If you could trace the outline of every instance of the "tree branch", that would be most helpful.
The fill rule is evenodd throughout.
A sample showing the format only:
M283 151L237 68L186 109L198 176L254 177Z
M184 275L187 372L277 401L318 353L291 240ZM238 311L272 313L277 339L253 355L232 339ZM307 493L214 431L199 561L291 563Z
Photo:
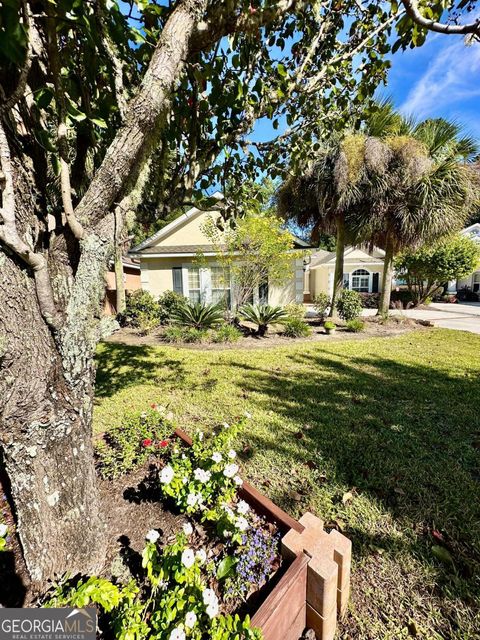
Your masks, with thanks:
M469 24L463 25L444 24L430 19L422 15L418 7L417 0L402 0L402 4L404 5L407 15L416 23L420 26L431 31L444 34L453 34L462 35L473 34L479 36L480 34L480 18L474 22Z
M46 259L42 254L36 253L20 236L17 229L15 215L15 197L12 165L9 146L3 125L0 120L0 165L2 172L2 207L0 211L0 235L0 241L33 270L37 296L41 313L44 319L50 327L57 330L61 327L63 319L61 315L56 309Z
M66 112L66 101L61 79L61 67L59 58L58 43L56 32L56 23L49 7L49 19L47 23L48 53L52 74L58 113L57 136L57 142L60 159L60 179L62 203L67 223L69 227L76 239L81 240L85 235L85 230L75 216L72 199L72 193L70 177L69 150L67 135Z

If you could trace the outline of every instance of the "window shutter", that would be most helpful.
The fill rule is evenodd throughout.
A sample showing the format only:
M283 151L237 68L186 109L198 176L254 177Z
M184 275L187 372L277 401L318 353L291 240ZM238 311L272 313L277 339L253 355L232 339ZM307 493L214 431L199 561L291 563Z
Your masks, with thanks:
M182 269L181 267L177 267L172 269L173 291L182 295L183 295L183 286L182 273Z
M349 273L344 273L343 276L343 288L345 289L349 289Z
M379 273L377 272L375 273L373 273L372 284L372 293L378 293L379 291Z

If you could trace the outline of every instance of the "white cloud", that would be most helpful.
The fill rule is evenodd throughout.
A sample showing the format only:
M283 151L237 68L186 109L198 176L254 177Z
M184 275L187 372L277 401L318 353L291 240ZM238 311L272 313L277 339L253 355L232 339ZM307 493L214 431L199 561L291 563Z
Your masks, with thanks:
M458 105L480 95L480 45L465 46L463 40L456 40L452 43L448 40L449 44L444 45L435 55L424 74L419 78L410 91L400 109L406 115L412 114L419 118L431 117L447 106ZM448 39L449 35L443 37Z

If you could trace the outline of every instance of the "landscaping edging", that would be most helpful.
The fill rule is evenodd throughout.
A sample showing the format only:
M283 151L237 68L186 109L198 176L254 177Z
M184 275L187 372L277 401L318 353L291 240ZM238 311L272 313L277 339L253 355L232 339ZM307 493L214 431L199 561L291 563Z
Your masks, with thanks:
M239 492L243 500L249 503L259 515L276 524L283 535L281 543L282 556L289 566L252 618L252 626L261 628L265 640L298 640L306 627L313 629L318 640L333 640L338 617L343 616L347 608L350 590L351 541L336 530L326 533L323 528L323 522L316 516L307 512L297 521L281 509L246 481ZM189 447L192 443L191 439L182 429L176 429L175 434Z

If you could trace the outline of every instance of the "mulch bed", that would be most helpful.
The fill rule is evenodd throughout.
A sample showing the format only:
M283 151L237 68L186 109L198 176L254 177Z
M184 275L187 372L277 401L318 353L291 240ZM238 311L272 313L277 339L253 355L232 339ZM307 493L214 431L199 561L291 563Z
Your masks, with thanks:
M104 342L121 343L131 346L166 346L196 350L213 350L260 349L283 346L289 346L301 343L319 342L325 344L332 341L364 339L370 337L394 337L413 330L421 330L430 324L404 317L397 321L393 316L386 324L374 316L364 317L365 323L365 328L362 332L356 333L349 332L339 324L334 334L330 335L326 334L322 324L317 319L306 319L312 330L312 335L308 337L290 338L283 336L281 330L270 329L266 336L260 337L253 335L241 338L237 341L232 343L212 343L208 342L183 344L167 343L162 339L163 329L157 329L146 335L142 335L137 329L129 328L122 328L107 338Z

